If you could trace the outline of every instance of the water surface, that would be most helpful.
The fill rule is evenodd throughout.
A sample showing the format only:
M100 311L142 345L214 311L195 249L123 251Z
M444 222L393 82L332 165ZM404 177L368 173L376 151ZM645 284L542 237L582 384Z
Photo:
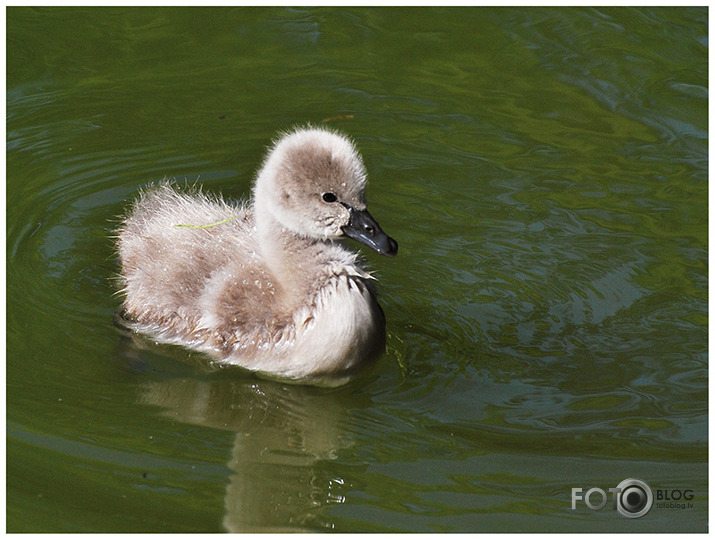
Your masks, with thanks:
M113 532L265 530L356 531L707 531L708 55L707 8L616 9L120 8L8 8L7 19L7 525L8 531ZM246 196L266 146L279 130L306 123L327 124L354 137L368 168L370 210L401 248L394 261L364 252L380 279L380 298L388 320L388 353L374 371L346 387L330 390L275 383L230 370L206 373L199 358L176 349L144 350L120 336L111 319L120 301L112 278L117 270L111 235L118 218L141 187L165 177L204 184L205 189L236 199ZM692 490L691 508L654 507L641 519L626 519L608 505L598 512L571 502L572 487L609 489L631 476L648 482L654 491Z

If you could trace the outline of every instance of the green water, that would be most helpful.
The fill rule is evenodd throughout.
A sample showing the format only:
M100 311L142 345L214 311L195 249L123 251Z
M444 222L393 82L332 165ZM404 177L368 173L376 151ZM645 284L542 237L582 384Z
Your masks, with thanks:
M7 13L7 527L9 531L222 531L229 530L392 531L707 531L708 143L708 8L614 9L358 9L270 9L8 8ZM266 146L280 129L325 121L355 138L368 168L370 211L401 246L397 259L364 254L380 277L379 294L388 320L388 354L372 373L343 388L328 390L274 383L231 371L205 374L196 358L176 350L144 350L124 341L111 320L120 300L115 294L111 228L142 185L167 177L203 183L206 190L237 199L247 194ZM643 518L627 519L611 508L571 507L572 488L612 488L628 477L646 481L655 493L691 492L690 507L666 508L659 500Z

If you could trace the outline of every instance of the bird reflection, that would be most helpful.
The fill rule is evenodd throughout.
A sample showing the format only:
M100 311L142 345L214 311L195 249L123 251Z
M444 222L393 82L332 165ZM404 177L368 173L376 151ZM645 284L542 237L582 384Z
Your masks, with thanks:
M231 431L235 433L234 446L228 465L233 472L226 490L224 528L230 532L312 531L333 529L333 524L323 513L326 505L344 502L345 479L333 475L319 464L337 458L338 451L350 445L342 429L345 403L341 403L339 392L286 384L246 377L229 379L220 375L210 379L184 378L142 383L140 399L141 403L162 407L166 415L178 421Z

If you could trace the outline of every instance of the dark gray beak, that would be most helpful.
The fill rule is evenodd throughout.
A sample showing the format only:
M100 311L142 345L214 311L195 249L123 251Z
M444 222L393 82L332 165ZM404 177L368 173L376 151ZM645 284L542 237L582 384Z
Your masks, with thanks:
M396 256L398 249L398 245L396 241L384 233L378 224L367 210L357 210L345 204L342 204L349 210L350 220L348 225L341 227L344 234L351 238L368 246L380 254L391 257Z

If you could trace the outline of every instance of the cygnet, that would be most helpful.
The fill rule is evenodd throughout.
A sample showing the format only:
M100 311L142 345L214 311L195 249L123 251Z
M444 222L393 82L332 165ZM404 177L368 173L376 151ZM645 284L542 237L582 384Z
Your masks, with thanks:
M357 254L338 241L346 236L366 245L381 254L392 257L398 252L397 242L384 233L365 205L366 169L353 143L345 136L326 129L308 127L284 134L270 149L255 180L251 200L231 205L220 197L203 194L200 189L182 190L166 181L142 192L117 232L121 290L124 295L121 317L128 328L161 343L177 344L209 354L218 363L236 365L272 376L318 384L341 384L378 358L385 350L385 317L375 295L371 274L365 270Z

